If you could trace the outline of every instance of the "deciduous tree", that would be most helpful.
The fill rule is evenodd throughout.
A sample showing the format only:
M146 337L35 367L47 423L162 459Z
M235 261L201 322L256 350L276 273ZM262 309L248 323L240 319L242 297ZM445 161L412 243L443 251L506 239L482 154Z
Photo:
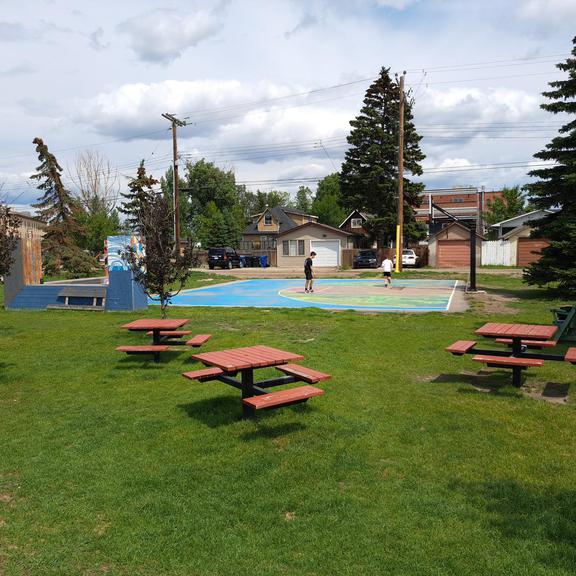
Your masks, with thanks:
M0 204L0 277L4 277L9 271L13 263L13 252L16 247L18 238L18 232L20 224L20 219L11 210L7 205Z

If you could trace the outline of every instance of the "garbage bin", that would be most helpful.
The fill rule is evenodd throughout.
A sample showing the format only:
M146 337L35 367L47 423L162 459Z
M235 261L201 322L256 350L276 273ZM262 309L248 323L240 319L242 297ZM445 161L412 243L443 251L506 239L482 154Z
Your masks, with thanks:
M247 266L246 258L248 258L244 255L240 255L240 267L243 268Z
M259 265L264 268L268 267L267 255L261 255L259 258Z

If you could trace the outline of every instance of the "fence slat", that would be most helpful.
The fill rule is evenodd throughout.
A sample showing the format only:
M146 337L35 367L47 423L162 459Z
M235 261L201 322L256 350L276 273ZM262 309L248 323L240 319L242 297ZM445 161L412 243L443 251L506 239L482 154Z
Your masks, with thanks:
M515 264L512 252L512 246L510 241L504 240L495 240L493 241L484 241L482 244L482 257L481 261L482 265L490 265L513 266Z

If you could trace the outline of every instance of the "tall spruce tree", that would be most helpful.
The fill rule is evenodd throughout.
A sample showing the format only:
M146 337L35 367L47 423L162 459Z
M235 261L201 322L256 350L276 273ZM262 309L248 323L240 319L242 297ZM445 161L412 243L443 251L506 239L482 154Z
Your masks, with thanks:
M138 227L142 220L142 213L147 208L154 198L156 194L154 190L154 186L158 185L159 181L155 179L150 175L147 175L144 160L141 160L136 177L128 182L129 193L121 195L126 199L119 211L126 215L125 222L128 228L138 232Z
M529 175L540 179L526 186L533 207L557 210L537 223L532 235L549 240L550 245L542 250L542 258L525 269L524 278L527 283L542 286L549 285L556 286L561 292L572 295L576 295L576 36L573 40L572 56L562 63L557 64L557 68L569 74L567 79L549 82L551 89L542 94L551 101L540 106L553 114L569 114L567 123L559 130L560 134L551 140L544 150L534 155L540 160L555 162L553 166L532 170Z
M389 69L382 68L379 76L367 90L360 114L350 122L352 130L347 139L351 147L346 153L340 176L340 187L343 205L349 210L357 209L372 213L379 221L382 232L380 241L387 242L394 237L397 218L398 144L400 91L399 82L390 78ZM425 157L420 148L421 137L417 134L413 121L412 107L413 103L410 98L406 98L404 110L404 170L413 175L420 175L422 171L420 163ZM413 218L413 208L419 205L423 184L415 183L404 177L404 218L407 225Z
M97 263L76 244L76 238L84 232L78 218L82 210L80 205L62 183L61 175L62 169L54 155L50 153L48 147L40 137L33 140L41 164L36 168L37 172L29 177L40 182L37 187L44 195L32 206L38 210L38 218L47 223L42 243L44 269L49 273L54 273L63 268L68 271L78 273L88 273Z

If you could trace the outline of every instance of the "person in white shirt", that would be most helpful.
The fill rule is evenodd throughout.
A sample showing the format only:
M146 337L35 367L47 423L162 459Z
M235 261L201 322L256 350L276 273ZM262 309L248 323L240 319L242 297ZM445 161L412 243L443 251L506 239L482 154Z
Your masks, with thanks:
M387 287L391 285L391 278L393 263L387 256L383 261L381 265L383 272L385 283L385 287Z

